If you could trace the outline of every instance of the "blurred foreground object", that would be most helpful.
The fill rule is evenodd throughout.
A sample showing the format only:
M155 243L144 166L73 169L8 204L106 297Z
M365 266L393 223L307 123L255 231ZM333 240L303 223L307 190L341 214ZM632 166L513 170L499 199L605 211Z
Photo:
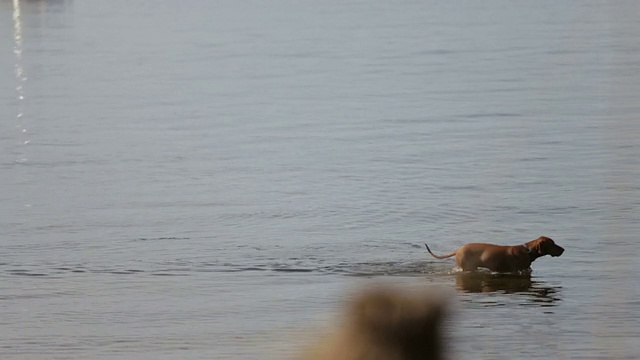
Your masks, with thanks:
M344 323L327 338L319 342L301 358L305 360L383 360L443 359L444 346L442 336L443 321L447 296L434 288L430 291L414 291L388 287L377 287L360 292L347 307L343 317Z

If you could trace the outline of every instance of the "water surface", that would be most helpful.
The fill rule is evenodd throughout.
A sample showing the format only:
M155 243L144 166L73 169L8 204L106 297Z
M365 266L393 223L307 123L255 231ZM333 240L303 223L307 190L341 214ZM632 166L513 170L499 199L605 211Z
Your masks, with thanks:
M12 1L0 2L0 247L1 358L255 359L291 357L305 342L296 335L329 323L352 289L372 283L391 282L413 287L442 286L456 293L447 329L453 359L632 359L640 357L638 250L640 190L640 40L639 6L635 1L435 2L324 1L316 3L235 1ZM550 236L566 249L562 257L537 259L531 277L465 276L452 272L453 262L428 259L421 244L427 241L435 252L448 252L467 242L523 243L542 235Z

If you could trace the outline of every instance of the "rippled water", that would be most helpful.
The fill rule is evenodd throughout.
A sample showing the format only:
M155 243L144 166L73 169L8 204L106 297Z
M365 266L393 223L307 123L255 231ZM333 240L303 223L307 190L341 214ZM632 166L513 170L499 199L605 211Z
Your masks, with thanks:
M455 292L447 331L452 359L634 359L640 357L640 315L637 238L640 231L640 41L639 4L633 1L429 2L326 1L317 3L204 1L0 1L0 248L0 356L4 359L132 359L291 358L305 343L304 335L329 324L352 289L378 282L400 283L409 287L442 286ZM426 240L435 252L448 252L467 242L523 243L544 234L567 249L562 257L537 259L531 276L455 273L452 262L427 258L422 245Z

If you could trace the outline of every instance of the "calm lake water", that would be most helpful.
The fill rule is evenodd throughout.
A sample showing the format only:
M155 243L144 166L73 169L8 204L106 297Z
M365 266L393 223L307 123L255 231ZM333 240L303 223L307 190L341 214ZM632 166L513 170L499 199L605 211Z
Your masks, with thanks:
M640 1L422 1L395 3L380 1L68 1L2 0L0 6L0 355L1 359L291 359L317 327L328 326L352 289L380 282L401 283L408 287L442 286L454 294L447 330L451 359L640 359L640 243ZM521 243L547 234L567 250L562 257L536 260L531 278L455 275L452 261L439 261L425 256L424 241L441 254L468 242Z

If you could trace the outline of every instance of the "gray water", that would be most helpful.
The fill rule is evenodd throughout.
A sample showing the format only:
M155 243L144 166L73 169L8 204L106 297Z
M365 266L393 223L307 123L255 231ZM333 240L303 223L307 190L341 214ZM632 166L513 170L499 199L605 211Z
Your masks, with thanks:
M446 334L452 359L639 359L640 311L638 270L640 218L640 3L633 1L423 1L396 3L380 1L63 1L2 0L0 8L0 355L1 359L292 359L317 327L329 326L352 290L383 281L421 288L436 285L454 292ZM442 254L470 241L518 245L542 235L548 235L567 250L562 257L536 260L531 279L453 274L453 263L426 257L423 241Z

